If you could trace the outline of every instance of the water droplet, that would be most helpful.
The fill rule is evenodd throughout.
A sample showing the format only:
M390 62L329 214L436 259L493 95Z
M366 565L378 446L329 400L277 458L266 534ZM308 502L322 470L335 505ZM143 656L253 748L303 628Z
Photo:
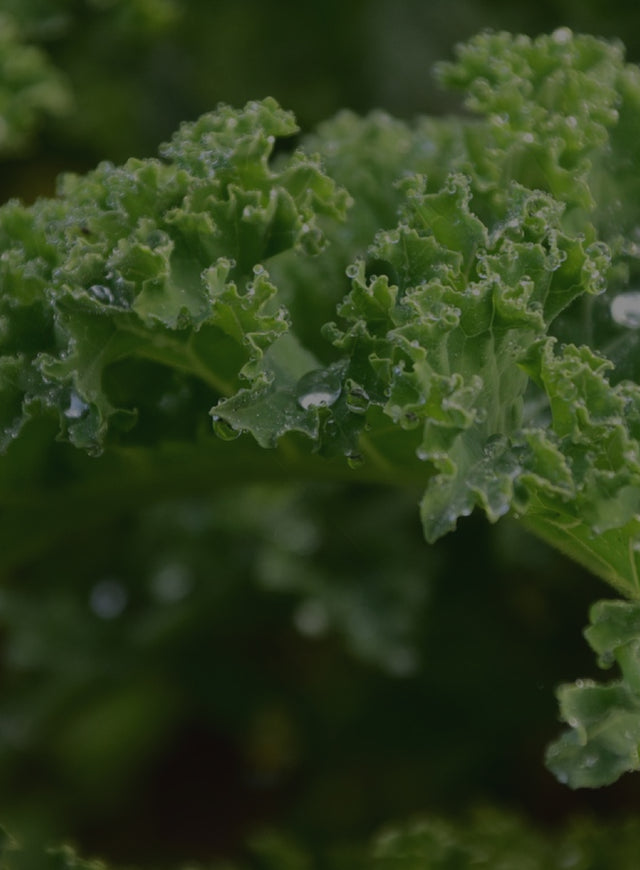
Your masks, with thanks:
M301 377L296 388L297 403L305 410L320 407L329 407L334 404L341 394L341 386L340 381L336 374L325 370L314 370Z
M640 291L632 291L615 296L611 304L611 315L613 320L620 325L635 329L640 328Z
M359 264L350 264L346 269L346 273L347 277L353 279L357 277L359 273Z
M587 755L584 759L584 767L589 768L593 768L597 764L598 760L597 756L591 755Z
M241 430L234 427L226 420L217 415L213 415L213 428L214 432L221 440L230 441L235 440L241 434Z
M599 666L603 668L608 668L612 666L615 662L615 655L611 650L607 650L600 655L598 661Z
M352 381L347 381L347 392L345 398L348 410L356 414L362 414L366 413L370 400L366 391L359 385Z
M355 470L363 466L365 462L365 457L360 453L355 451L351 451L345 454L347 463L350 468Z
M253 266L253 272L255 276L259 276L265 274L266 270L264 266L261 264L257 264Z
M116 300L112 291L107 285L95 284L88 288L88 292L95 300L104 304L113 305Z
M113 619L121 615L125 608L127 603L127 592L123 585L118 581L114 579L104 579L96 584L92 588L89 599L90 608L99 618L107 620Z
M76 392L71 392L69 402L69 406L63 411L64 415L67 419L74 420L80 419L85 415L89 408L89 406Z
M400 423L403 428L408 429L412 429L417 427L420 422L420 418L416 412L412 411L406 411L401 415L400 419Z

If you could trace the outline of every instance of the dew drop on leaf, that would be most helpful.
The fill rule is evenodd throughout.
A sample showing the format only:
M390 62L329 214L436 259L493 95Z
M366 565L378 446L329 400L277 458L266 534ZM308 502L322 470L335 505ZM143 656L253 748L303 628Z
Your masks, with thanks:
M347 392L345 398L348 410L356 414L365 414L369 404L369 396L363 388L354 382L350 382L347 387Z
M364 465L365 460L363 455L355 451L352 451L348 453L347 452L346 457L347 463L350 468L356 470Z
M230 441L235 440L241 434L241 430L235 428L230 423L219 416L215 415L213 417L213 428L214 432L221 440Z
M611 650L607 650L600 655L598 659L599 666L603 668L609 668L614 665L615 661L615 655Z
M299 406L305 410L320 407L328 407L334 404L341 394L341 386L339 378L333 373L322 370L310 371L300 379L296 388L296 396Z
M348 278L354 279L358 276L359 272L359 268L357 264L350 264L346 269L346 274Z
M626 327L635 329L640 328L640 291L631 291L616 296L611 303L611 315L613 320L620 325Z
M94 284L88 288L88 292L96 301L110 305L114 304L115 300L114 294L108 286L99 284Z
M66 419L75 420L82 418L89 409L89 405L83 400L80 397L77 393L73 392L70 394L69 405L63 412Z

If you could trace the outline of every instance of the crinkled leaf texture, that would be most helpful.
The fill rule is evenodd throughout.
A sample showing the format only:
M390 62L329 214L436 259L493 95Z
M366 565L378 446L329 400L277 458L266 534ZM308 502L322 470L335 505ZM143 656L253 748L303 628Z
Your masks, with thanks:
M421 512L427 540L436 540L479 505L493 522L512 509L530 528L634 598L639 594L637 553L639 500L638 385L620 376L638 371L638 351L632 318L614 317L615 301L634 303L626 289L638 269L638 249L628 242L639 217L627 194L612 202L608 192L622 185L633 190L637 140L629 132L640 111L640 81L637 68L624 63L621 46L560 30L538 40L486 33L461 49L458 62L440 70L446 83L468 89L470 108L486 117L465 122L419 122L412 131L379 114L361 121L347 114L322 128L312 141L338 180L348 188L355 203L347 228L336 237L343 249L362 250L372 212L382 226L371 245L346 268L351 287L337 307L340 320L322 329L340 356L298 381L291 366L282 367L284 343L266 354L255 382L219 403L214 412L234 429L250 432L264 446L273 446L289 431L305 432L323 455L341 454L379 478L425 481ZM284 281L308 280L308 271L290 266Z
M640 534L640 303L633 288L640 275L639 138L640 72L624 62L620 46L562 30L538 39L486 33L471 42L441 74L446 83L467 89L469 106L478 117L403 125L379 114L363 120L347 114L322 127L309 143L317 153L274 153L275 139L296 133L295 120L271 98L236 111L225 107L181 128L156 160L131 160L121 167L104 164L84 178L65 176L57 198L26 207L12 201L0 211L0 447L7 452L0 473L15 493L23 482L9 470L26 432L44 420L58 428L58 438L103 459L107 477L114 454L139 448L134 474L160 475L166 442L178 442L187 481L214 486L223 475L350 478L425 487L420 511L427 540L434 541L479 506L493 522L512 510L534 531L603 577L629 598L640 598L638 574ZM207 430L209 412L218 441Z
M30 208L11 202L0 213L2 335L0 339L0 412L2 416L2 447L7 447L31 417L50 412L58 417L61 437L93 453L101 453L112 434L133 427L149 393L164 413L193 402L194 382L207 386L211 400L236 391L239 379L257 376L264 353L287 329L287 315L262 263L295 246L312 253L323 245L318 215L342 215L347 200L314 159L295 152L275 170L270 164L275 138L296 133L294 119L270 99L238 111L224 108L182 128L162 151L164 160L131 160L121 168L105 163L87 177L63 177L58 199L42 201ZM154 440L164 436L160 422Z
M605 685L589 680L582 680L561 686L558 691L562 719L571 727L547 750L547 764L559 779L573 787L598 787L613 783L622 773L640 770L640 606L637 602L601 601L594 605L591 612L591 624L584 633L589 643L598 656L601 667L610 667L617 662L623 678Z

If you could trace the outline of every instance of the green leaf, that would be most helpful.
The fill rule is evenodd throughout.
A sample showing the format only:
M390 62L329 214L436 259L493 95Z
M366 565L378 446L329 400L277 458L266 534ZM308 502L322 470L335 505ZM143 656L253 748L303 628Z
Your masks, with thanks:
M593 154L607 145L610 130L619 120L619 82L623 67L623 49L620 43L609 43L590 36L574 36L568 28L560 28L553 33L533 39L523 35L514 36L508 33L483 33L458 48L457 62L438 65L439 76L446 85L465 90L467 107L487 118L487 124L469 144L474 172L496 203L504 202L504 184L515 177L529 187L547 190L573 207L593 209L596 204L589 183Z
M0 350L2 426L5 446L31 417L44 413L58 416L61 437L97 455L109 440L117 442L129 428L139 432L145 387L127 403L121 399L129 393L127 371L142 371L142 361L155 381L165 380L167 400L198 382L206 384L210 397L197 416L202 421L216 397L232 394L243 382L261 373L260 361L268 347L288 329L288 317L263 264L290 247L313 253L324 244L317 216L342 217L348 200L313 159L296 152L273 169L271 160L276 136L289 136L297 130L293 118L270 99L239 112L225 107L183 127L161 151L166 160L130 160L123 168L104 164L84 178L69 175L60 181L60 196L27 209L12 202L0 212L0 238L4 250L0 271L2 285Z
M579 680L574 684L561 686L558 691L562 719L571 727L547 750L547 764L560 781L574 787L598 787L615 782L623 773L640 770L640 606L637 602L601 601L594 605L590 612L591 626L585 630L585 637L598 656L601 667L610 667L617 662L623 679L602 686L590 680Z
M612 387L609 377L611 363L584 347L566 346L556 353L553 339L532 345L523 364L549 397L551 426L544 436L538 435L539 443L546 442L548 450L558 451L563 455L562 468L556 463L557 472L545 477L532 461L529 469L537 476L535 481L526 473L522 480L528 490L523 507L525 523L533 530L610 582L628 597L637 598L640 593L637 543L640 538L638 515L640 507L640 447L638 443L638 411L640 407L640 388L626 381ZM562 475L563 486L552 488L558 472Z

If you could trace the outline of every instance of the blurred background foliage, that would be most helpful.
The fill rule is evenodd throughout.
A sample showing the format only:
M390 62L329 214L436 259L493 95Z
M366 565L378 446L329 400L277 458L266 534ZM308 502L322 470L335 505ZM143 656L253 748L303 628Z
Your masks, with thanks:
M585 810L606 819L640 811L640 788L631 778L598 793L572 793L557 784L542 766L543 748L557 730L553 689L560 681L590 676L594 666L581 634L589 604L609 590L507 521L492 529L475 517L432 549L423 544L414 492L319 484L222 488L211 495L176 498L160 491L146 505L106 504L102 514L14 560L0 559L0 818L8 828L28 836L74 840L88 853L159 869L185 859L243 858L243 844L268 827L282 830L320 857L365 840L387 822L423 812L459 817L477 804L509 805L544 829ZM455 43L486 27L534 33L562 26L626 40L630 60L640 57L640 7L632 2L589 3L561 0L519 5L503 0L366 0L310 2L241 0L0 0L0 182L2 198L51 195L58 171L88 169L98 161L150 155L181 121L193 119L222 101L237 105L270 94L295 112L305 133L344 106L363 113L379 107L400 117L455 110L430 77L433 62L450 57Z

